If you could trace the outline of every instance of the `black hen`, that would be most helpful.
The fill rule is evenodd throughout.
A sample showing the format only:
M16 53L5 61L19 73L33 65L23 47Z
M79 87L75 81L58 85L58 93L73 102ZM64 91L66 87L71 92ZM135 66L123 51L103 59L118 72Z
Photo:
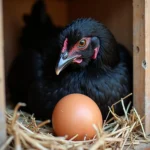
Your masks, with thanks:
M55 68L56 63L55 61L58 57L59 53L60 52L56 51L57 41L59 34L62 29L62 27L57 27L53 24L51 19L48 15L46 11L45 5L43 0L36 0L36 2L33 6L30 15L26 14L23 17L25 24L22 30L22 33L19 42L21 49L21 50L16 58L12 64L7 77L7 86L9 91L11 95L11 99L15 102L21 101L26 102L28 98L28 94L29 88L33 82L38 80L39 78L40 80L43 75L43 62L47 56L47 54L51 55L52 60L51 58L49 61L51 65L51 66ZM52 49L50 52L50 48Z
M52 117L52 112L57 102L64 96L71 93L82 93L92 98L97 104L102 111L103 119L106 118L108 111L108 106L110 106L131 92L132 92L132 60L124 47L117 43L114 37L108 29L102 24L92 19L81 18L76 20L66 27L61 33L58 39L53 40L49 34L48 23L45 24L47 25L43 30L43 26L40 26L41 22L37 25L40 31L45 31L42 36L39 36L37 30L36 37L33 32L28 32L28 28L32 29L34 26L28 22L23 34L24 43L22 47L28 50L23 51L14 64L9 75L8 84L12 97L16 101L25 101L30 111L38 117L45 119ZM115 112L121 115L123 111L121 105L115 105ZM127 105L130 99L131 98L125 99L125 105ZM35 39L30 38L35 36ZM60 56L57 55L59 51Z

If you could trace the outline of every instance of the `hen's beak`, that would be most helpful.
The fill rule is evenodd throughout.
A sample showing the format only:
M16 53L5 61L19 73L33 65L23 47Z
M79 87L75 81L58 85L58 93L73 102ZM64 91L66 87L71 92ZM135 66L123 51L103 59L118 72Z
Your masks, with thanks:
M59 60L57 65L55 69L56 74L59 75L61 71L65 68L71 63L72 63L74 59L79 57L79 55L74 55L70 56L69 57L68 52L63 52L65 53L62 53Z

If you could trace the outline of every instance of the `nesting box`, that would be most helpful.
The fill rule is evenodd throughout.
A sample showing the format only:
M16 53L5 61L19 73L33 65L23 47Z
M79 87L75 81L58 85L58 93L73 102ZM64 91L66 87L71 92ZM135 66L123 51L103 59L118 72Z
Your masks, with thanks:
M134 105L137 110L141 116L145 116L145 130L147 134L150 134L150 69L149 65L150 61L150 0L124 0L126 1L116 0L111 1L109 0L69 0L45 0L48 11L55 25L64 26L73 20L79 17L92 17L100 21L106 25L111 31L119 42L125 45L128 49L130 53L133 57L133 80L134 90L133 88ZM5 118L4 114L5 110L5 77L12 61L16 55L19 49L17 43L17 39L20 33L23 23L22 17L24 13L29 13L31 9L32 5L35 1L33 0L6 0L4 1L0 0L0 127L0 145L4 141L6 137Z

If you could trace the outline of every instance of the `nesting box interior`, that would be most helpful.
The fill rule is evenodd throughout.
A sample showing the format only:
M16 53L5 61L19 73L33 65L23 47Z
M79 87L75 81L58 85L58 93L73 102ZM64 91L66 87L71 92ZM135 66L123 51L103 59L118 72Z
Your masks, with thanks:
M73 0L69 1L65 0L45 0L47 10L54 23L59 26L64 26L71 22L73 20L80 17L92 17L100 21L106 25L111 31L119 42L125 45L129 50L132 55L132 0L128 0L124 1L116 0L112 2L108 0L102 1L104 0L93 0L95 1L87 0ZM6 74L12 61L19 49L18 46L18 40L21 29L24 23L22 18L25 13L30 13L31 9L32 6L35 1L36 0L25 0L21 1L17 0L10 1L12 0L6 0L3 2L4 10L4 45L5 51L4 49L5 57L5 68Z
M121 43L127 47L131 55L134 57L134 49L136 51L134 62L136 69L142 66L141 63L146 59L148 63L149 54L146 58L146 53L142 52L138 53L141 47L142 49L144 44L146 47L145 39L140 43L141 38L135 39L136 35L137 36L145 35L145 30L148 25L145 20L140 19L144 16L146 19L146 15L142 15L147 12L145 7L145 3L141 0L134 0L134 6L132 0L127 0L123 1L117 0L110 1L110 0L77 0L45 0L47 10L55 25L64 26L71 22L71 21L80 17L91 17L101 22L107 26L114 35L117 41ZM19 50L18 40L21 32L21 30L24 24L23 19L23 15L30 13L33 4L34 4L35 0L3 0L3 24L4 46L4 63L5 69L4 67L5 76L7 75L9 68L12 62ZM135 93L137 93L136 99L139 93L142 99L137 102L142 101L146 94L147 98L150 96L149 92L144 88L148 85L150 90L149 81L146 86L145 83L146 79L150 73L145 71L139 76L135 73L136 79L140 79L138 82L142 84L142 88L140 88L142 92L137 92L140 90L135 88ZM143 105L147 103L142 102L142 105L138 107L141 114L146 114L145 112L150 115L149 109L145 110ZM140 32L134 30L135 24L141 23L141 27ZM147 122L147 131L150 132L150 118ZM150 8L150 3L147 1L147 9ZM146 99L148 102L147 109L149 105L150 107L150 100ZM138 18L132 18L136 16Z

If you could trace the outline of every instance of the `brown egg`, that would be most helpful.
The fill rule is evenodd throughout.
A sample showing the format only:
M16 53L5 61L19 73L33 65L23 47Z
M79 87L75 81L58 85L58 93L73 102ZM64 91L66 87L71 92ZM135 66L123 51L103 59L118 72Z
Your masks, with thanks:
M71 94L64 97L59 101L54 109L52 116L52 123L54 131L57 136L63 136L67 135L69 139L73 137L78 134L78 136L73 140L84 140L86 136L86 139L92 139L96 134L96 132L94 128L93 129L93 124L94 124L98 127L102 127L102 116L100 110L95 102L90 98L84 95L80 94Z

